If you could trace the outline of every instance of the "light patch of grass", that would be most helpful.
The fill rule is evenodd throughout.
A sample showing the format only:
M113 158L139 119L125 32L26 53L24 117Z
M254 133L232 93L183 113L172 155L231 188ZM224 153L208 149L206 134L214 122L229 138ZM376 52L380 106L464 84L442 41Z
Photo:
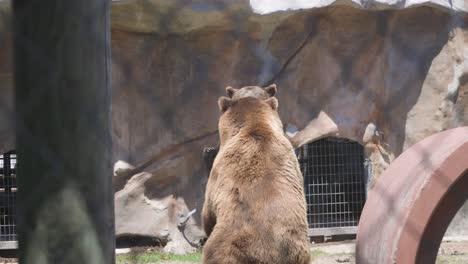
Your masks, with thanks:
M327 255L327 253L322 251L323 250L317 249L313 249L309 252L311 252L312 261L313 260L321 256Z
M149 252L151 253L132 254L132 253L120 255L116 256L116 264L144 264L151 263L172 262L201 262L201 253L199 252L190 254L182 255L169 254L165 253L155 252Z

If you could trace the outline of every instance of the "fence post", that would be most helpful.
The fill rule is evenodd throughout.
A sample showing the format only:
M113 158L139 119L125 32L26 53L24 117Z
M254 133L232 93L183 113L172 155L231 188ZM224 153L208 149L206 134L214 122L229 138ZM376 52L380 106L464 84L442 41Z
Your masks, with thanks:
M110 118L110 45L109 14L110 0L14 0L13 5L15 84L16 90L16 122L18 166L18 213L19 259L22 264L68 263L92 263L99 264L114 263L114 217L111 155Z

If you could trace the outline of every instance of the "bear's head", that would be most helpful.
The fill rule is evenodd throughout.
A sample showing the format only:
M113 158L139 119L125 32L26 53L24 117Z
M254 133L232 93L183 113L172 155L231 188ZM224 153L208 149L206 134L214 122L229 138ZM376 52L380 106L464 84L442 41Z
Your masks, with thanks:
M238 89L227 87L226 90L228 97L223 96L219 98L218 102L219 108L222 113L219 122L219 130L221 138L221 143L226 140L238 134L241 129L245 131L253 131L258 134L279 133L283 133L282 125L277 111L278 107L278 101L274 96L278 90L274 84L264 88L256 86L249 86Z
M277 89L276 84L272 84L266 87L252 86L246 86L239 89L234 88L230 86L226 87L225 89L228 96L230 98L234 100L247 97L252 97L260 99L267 99L276 95Z

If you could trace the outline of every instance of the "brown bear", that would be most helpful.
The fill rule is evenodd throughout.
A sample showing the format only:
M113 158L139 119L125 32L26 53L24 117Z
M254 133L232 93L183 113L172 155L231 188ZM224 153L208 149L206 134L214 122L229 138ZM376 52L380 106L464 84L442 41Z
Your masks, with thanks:
M272 96L276 93L277 89L275 83L265 88L263 88L256 86L247 86L240 89L236 89L231 87L226 87L226 91L228 96L233 99L237 99L245 97L255 97L261 99L266 99ZM215 158L219 150L219 143L217 146L207 147L203 149L203 159L206 167L210 172ZM234 94L236 96L233 98Z
M238 89L226 88L229 97L221 97L218 102L222 114L219 120L220 148L214 161L206 187L205 198L202 213L203 226L208 237L202 251L202 263L209 264L231 263L300 264L310 263L309 245L307 232L306 205L303 187L303 178L291 143L285 136L277 110L279 101L274 97L277 87L273 85L265 88L251 86Z

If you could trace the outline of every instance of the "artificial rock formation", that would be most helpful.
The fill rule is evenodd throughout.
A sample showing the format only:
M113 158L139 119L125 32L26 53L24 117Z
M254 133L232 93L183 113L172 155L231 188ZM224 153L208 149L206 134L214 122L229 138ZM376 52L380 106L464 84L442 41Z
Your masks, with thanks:
M216 145L217 98L224 93L223 88L228 85L236 87L253 84L265 85L275 81L279 86L280 115L285 126L296 130L289 134L297 146L327 135L336 135L354 140L364 145L366 153L372 162L373 183L393 159L409 146L429 135L450 128L468 124L465 95L465 73L467 32L466 15L450 11L450 6L427 5L397 10L381 5L366 5L370 9L386 9L373 12L342 5L256 14L246 2L205 1L194 4L177 4L166 1L134 2L114 3L114 103L119 110L114 112L114 122L129 125L116 128L116 153L120 159L138 163L183 141L195 140L181 147L178 155L161 159L150 169L155 171L153 177L172 176L171 184L181 192L175 195L187 204L187 210L200 209L201 195L208 172L201 160L202 147Z
M209 170L203 160L203 148L217 145L218 96L224 95L225 86L265 85L274 82L279 86L279 112L288 134L297 146L328 135L348 138L361 143L371 161L374 181L403 150L431 134L454 127L468 125L468 21L466 1L388 1L384 0L360 1L318 1L322 6L282 6L281 2L211 0L195 1L148 0L113 1L112 10L112 130L115 162L121 160L135 165L137 169L115 177L116 219L117 236L142 235L156 237L167 242L182 240L174 216L196 210L186 231L194 234L190 241L199 241L200 213L205 185ZM0 151L12 148L13 135L4 110L12 93L8 19L2 19L0 69L0 102ZM9 18L6 10L1 18Z

